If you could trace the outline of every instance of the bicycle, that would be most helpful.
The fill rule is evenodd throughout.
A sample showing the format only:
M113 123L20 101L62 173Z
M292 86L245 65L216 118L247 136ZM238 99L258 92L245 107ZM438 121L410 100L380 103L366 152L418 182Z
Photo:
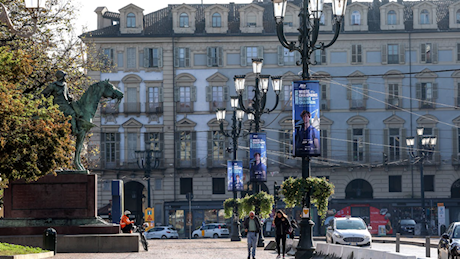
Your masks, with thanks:
M143 225L139 226L135 226L134 228L134 232L136 232L140 234L140 241L145 251L148 251L148 243L145 236L144 231L145 233L145 226Z

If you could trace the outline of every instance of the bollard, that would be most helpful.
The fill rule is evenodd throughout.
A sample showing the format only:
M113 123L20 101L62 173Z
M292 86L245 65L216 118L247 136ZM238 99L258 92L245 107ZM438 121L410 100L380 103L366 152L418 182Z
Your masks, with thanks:
M399 253L400 251L400 233L396 233L396 252Z
M54 251L54 255L56 255L57 249L57 234L56 230L52 228L47 228L49 229L46 229L43 235L43 249L46 250Z
M425 244L426 248L426 257L428 257L429 259L430 255L430 236L426 236L426 240Z

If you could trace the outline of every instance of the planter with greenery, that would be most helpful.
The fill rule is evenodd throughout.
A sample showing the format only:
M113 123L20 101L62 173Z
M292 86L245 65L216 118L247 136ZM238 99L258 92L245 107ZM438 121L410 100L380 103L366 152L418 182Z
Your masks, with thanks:
M241 218L242 214L242 212L241 199L238 199L230 198L226 200L225 200L223 204L224 208L224 214L225 218L229 218L233 217L233 210L236 204L238 210L238 214Z
M291 208L295 206L302 207L306 194L310 193L311 203L316 205L318 211L318 215L324 220L326 216L326 214L328 207L328 200L331 195L334 194L334 190L335 186L324 178L311 177L307 178L293 178L291 177L285 180L281 186L281 193L285 196L284 200L286 207Z
M257 206L259 210L259 217L262 218L267 218L272 211L272 208L274 204L274 199L273 195L267 194L266 192L262 191L257 194L251 195L247 195L243 198L241 199L242 209L240 216L246 216L248 215L250 211L256 211Z

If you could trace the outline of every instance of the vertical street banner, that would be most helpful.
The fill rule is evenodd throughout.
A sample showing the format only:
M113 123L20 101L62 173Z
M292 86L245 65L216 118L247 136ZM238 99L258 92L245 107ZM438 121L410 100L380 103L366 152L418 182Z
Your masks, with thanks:
M250 133L250 142L249 146L250 150L250 182L267 182L267 166L266 143L266 133Z
M242 191L244 190L243 177L243 162L241 161L229 161L231 160L227 161L227 165L228 185L228 191ZM233 183L235 183L235 190L233 190Z
M321 156L320 145L320 88L319 81L294 81L292 93L293 101L292 103L293 107L292 111L293 132L293 157Z

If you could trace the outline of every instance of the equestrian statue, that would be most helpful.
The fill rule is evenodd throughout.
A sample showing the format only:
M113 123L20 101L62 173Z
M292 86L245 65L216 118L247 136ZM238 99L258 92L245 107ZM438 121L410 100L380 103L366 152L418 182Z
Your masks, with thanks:
M48 85L42 93L45 97L54 96L53 103L58 105L60 110L64 113L65 116L72 116L70 121L72 129L72 135L76 136L76 147L74 161L73 160L74 165L77 170L84 171L85 169L81 163L81 152L86 134L92 127L97 126L92 123L92 119L94 116L101 98L109 98L116 99L119 104L124 94L116 88L107 80L102 81L92 84L88 88L79 100L73 101L68 89L66 81L66 73L60 70L55 73L57 79L56 81Z

